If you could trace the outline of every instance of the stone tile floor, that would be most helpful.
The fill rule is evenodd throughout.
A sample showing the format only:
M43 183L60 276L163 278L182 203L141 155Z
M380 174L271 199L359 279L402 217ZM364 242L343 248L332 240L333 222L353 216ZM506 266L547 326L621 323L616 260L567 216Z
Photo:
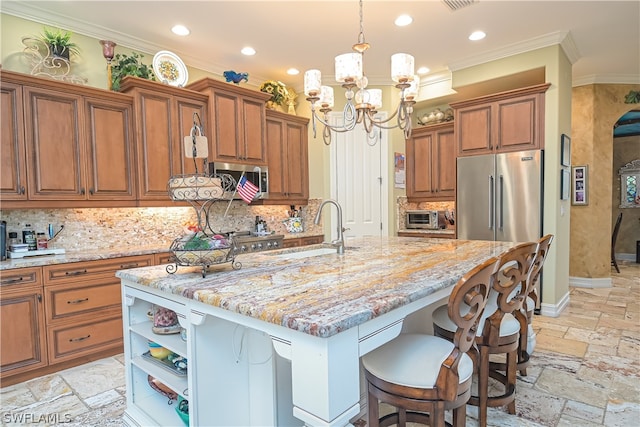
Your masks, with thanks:
M558 318L534 316L534 328L537 334L537 345L527 377L518 377L517 392L517 415L510 415L498 408L491 408L489 414L489 426L519 426L587 427L596 426L640 426L640 264L623 263L620 274L612 273L613 287L597 289L571 288L569 305ZM2 426L94 426L109 427L122 425L121 415L125 408L125 386L123 356L118 355L0 389L0 422ZM477 426L477 409L468 406L467 426Z

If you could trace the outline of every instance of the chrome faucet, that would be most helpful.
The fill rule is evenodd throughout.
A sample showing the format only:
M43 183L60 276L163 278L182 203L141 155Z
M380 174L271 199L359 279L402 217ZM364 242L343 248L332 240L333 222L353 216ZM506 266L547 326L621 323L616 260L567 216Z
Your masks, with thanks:
M323 207L327 204L331 204L335 205L337 209L338 222L337 226L338 238L330 243L337 248L337 253L342 255L344 252L344 232L346 230L343 226L342 209L339 203L332 199L327 199L321 203L315 218L314 222L317 226L319 224Z

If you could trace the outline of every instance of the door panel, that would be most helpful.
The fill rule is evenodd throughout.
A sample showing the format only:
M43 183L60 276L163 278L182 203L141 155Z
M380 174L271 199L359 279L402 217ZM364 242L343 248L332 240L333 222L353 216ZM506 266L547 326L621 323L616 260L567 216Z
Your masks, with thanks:
M495 193L492 197L494 185L495 155L484 155L478 156L457 158L457 183L456 226L459 239L480 240L494 240L494 210L491 200L495 200Z

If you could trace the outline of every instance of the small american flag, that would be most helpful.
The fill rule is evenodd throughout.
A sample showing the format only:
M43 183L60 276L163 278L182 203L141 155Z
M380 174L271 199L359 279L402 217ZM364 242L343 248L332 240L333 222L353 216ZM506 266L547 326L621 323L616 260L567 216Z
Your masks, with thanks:
M250 203L258 192L260 190L253 183L247 180L246 176L242 176L238 183L237 188L237 192L240 196L246 203Z

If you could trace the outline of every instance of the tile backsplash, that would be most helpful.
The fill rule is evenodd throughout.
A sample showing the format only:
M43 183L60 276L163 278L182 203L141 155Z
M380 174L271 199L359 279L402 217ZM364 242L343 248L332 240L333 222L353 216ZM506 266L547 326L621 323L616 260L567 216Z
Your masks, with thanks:
M15 231L21 237L26 224L30 224L36 232L47 232L49 223L53 225L55 233L64 227L54 240L50 243L51 247L74 251L105 249L117 246L135 247L148 246L164 246L168 248L173 240L183 235L183 225L187 222L197 221L196 209L190 207L168 207L164 208L96 208L0 210L0 218L7 222L7 232ZM269 231L290 236L283 224L290 206L250 206L241 201L233 201L225 217L228 202L215 202L209 210L209 221L212 229L219 232L252 230L257 215L266 220ZM313 224L313 219L321 200L312 198L307 206L302 206L301 213L306 234L323 234L322 226Z

